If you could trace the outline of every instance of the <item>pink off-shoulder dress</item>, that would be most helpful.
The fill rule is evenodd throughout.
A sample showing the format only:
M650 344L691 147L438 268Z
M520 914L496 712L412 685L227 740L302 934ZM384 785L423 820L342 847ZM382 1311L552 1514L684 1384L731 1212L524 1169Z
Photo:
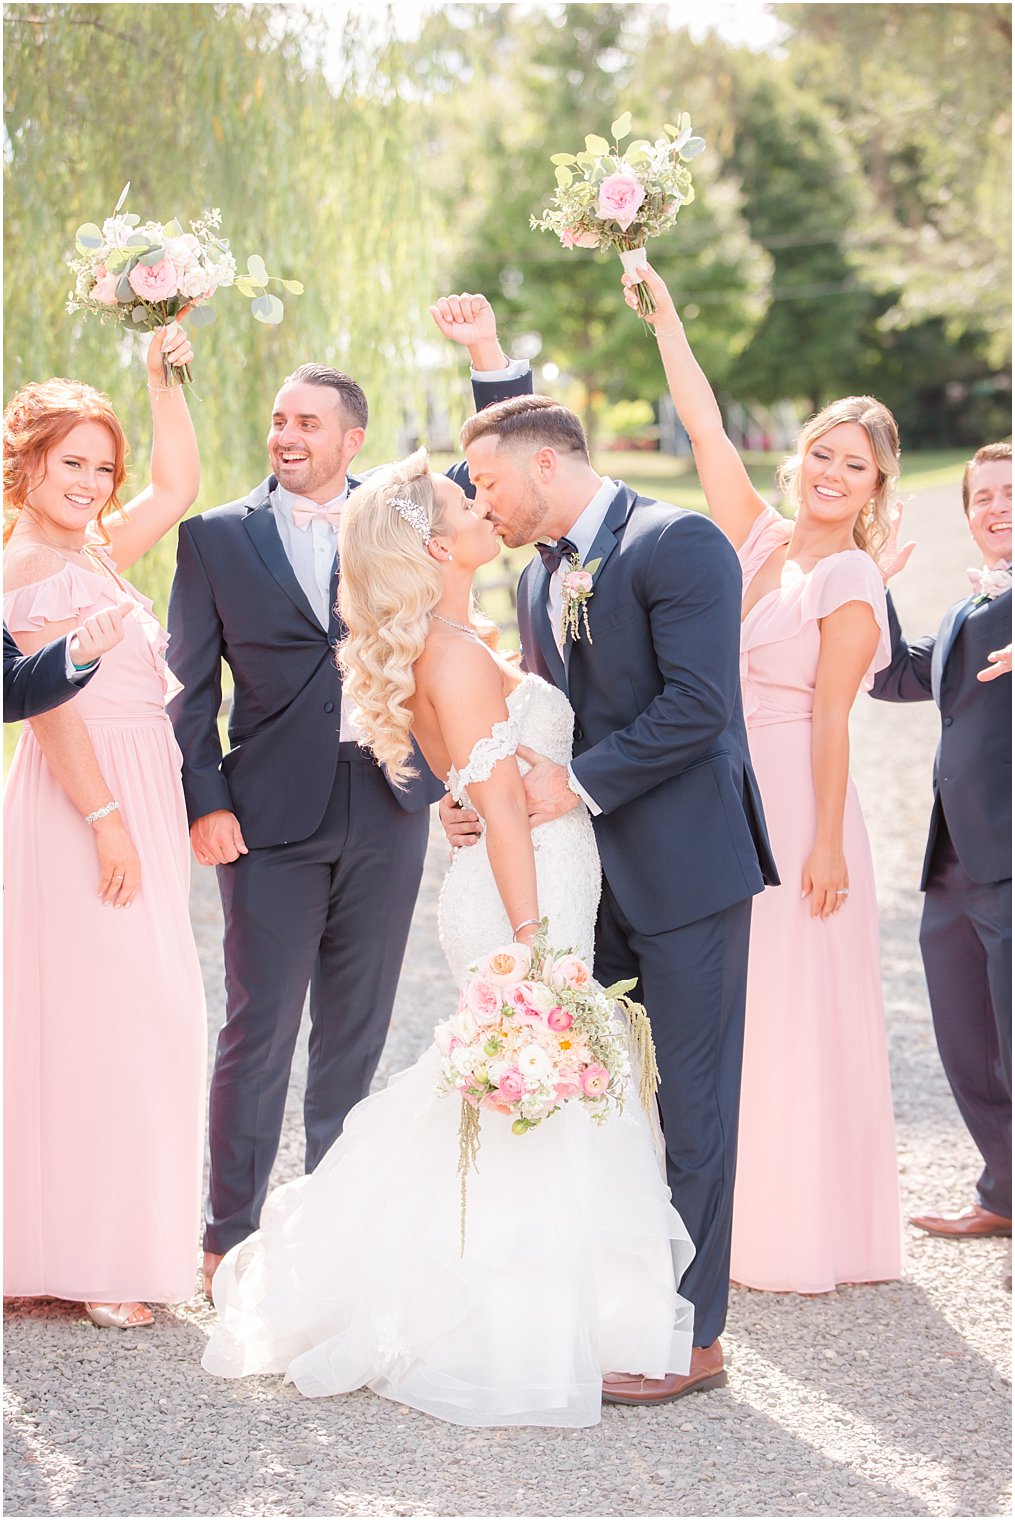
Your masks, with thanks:
M843 834L850 892L842 909L824 921L810 916L810 899L801 899L802 870L816 838L816 805L811 756L811 721L820 643L819 620L850 601L869 602L881 635L863 685L891 658L884 589L873 559L857 548L828 556L807 573L787 563L781 587L762 597L744 619L741 642L741 677L750 748L782 884L753 900L731 1275L740 1284L771 1291L826 1292L841 1284L900 1278L903 1266L901 1213L879 956L879 929L871 851L857 793L848 781ZM746 590L769 555L789 541L792 525L771 508L761 514L740 552Z
M4 617L13 636L71 617L79 619L128 597L136 601L121 643L103 657L99 670L73 700L141 859L142 886L130 909L116 909L100 904L95 836L53 776L28 723L18 743L5 792L4 1055L4 1294L109 1302L181 1300L194 1293L203 1137L206 1025L202 976L188 914L189 853L187 823L180 779L181 759L166 712L165 636L146 600L116 577L109 557L97 549L95 570L68 562L57 574L4 595Z

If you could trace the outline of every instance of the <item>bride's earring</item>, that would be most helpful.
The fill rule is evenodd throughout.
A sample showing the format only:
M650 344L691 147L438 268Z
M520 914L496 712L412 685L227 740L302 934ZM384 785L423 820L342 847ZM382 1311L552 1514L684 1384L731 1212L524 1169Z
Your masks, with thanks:
M867 504L865 512L865 521L867 525L872 525L876 517L876 504L873 498Z

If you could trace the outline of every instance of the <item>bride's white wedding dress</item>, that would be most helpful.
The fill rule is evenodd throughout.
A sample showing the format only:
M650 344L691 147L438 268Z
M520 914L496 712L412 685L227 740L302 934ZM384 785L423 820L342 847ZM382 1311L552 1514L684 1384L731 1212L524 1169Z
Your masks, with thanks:
M219 1317L202 1360L206 1370L225 1377L283 1372L307 1396L334 1395L363 1387L458 1425L588 1426L600 1421L602 1372L629 1371L656 1377L689 1369L694 1310L676 1291L694 1249L670 1201L652 1132L632 1085L624 1111L597 1127L581 1102L571 1102L524 1136L515 1136L503 1114L482 1113L478 1171L469 1176L466 1251L460 1255L459 1099L435 1096L440 1061L432 1045L417 1063L353 1109L339 1138L314 1173L276 1189L265 1205L260 1230L224 1257L213 1282ZM534 832L540 910L549 918L551 944L591 958L600 874L591 821L582 806ZM482 840L456 853L440 895L440 937L456 980L473 960L512 938ZM456 800L522 743L564 764L570 757L574 714L562 693L530 674L509 694L508 719L475 745L466 767L448 782Z

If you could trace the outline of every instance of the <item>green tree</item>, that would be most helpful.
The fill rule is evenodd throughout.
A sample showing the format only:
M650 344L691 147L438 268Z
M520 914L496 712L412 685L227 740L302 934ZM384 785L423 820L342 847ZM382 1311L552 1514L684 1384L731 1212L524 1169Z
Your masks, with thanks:
M645 30L638 6L593 4L562 6L536 17L511 7L472 7L467 15L446 12L428 21L415 54L427 100L428 156L433 167L434 195L443 202L455 286L481 289L495 299L506 329L538 336L540 361L552 361L578 382L590 433L595 434L597 399L658 393L660 373L655 344L622 301L619 262L613 255L563 250L550 234L529 231L529 217L548 204L554 185L551 152L578 150L588 132L606 133L623 108L633 109L636 135L653 136L685 105L684 86L694 78L693 51L681 53L665 93L646 100L640 81ZM696 202L681 214L674 232L651 247L651 256L666 273L676 270L684 288L710 304L702 341L717 378L728 374L764 307L756 296L768 269L745 233L735 188L719 180L707 153L695 162Z
M251 319L244 299L227 289L216 298L217 322L197 333L193 407L203 460L202 507L234 497L257 483L266 471L264 440L273 391L287 372L310 357L346 369L362 383L373 408L364 460L377 463L397 452L406 418L422 404L422 378L407 357L431 323L425 309L436 290L426 194L413 159L420 118L396 47L368 49L351 22L343 40L348 56L373 63L330 87L319 65L323 38L303 13L283 5L61 5L11 6L5 15L5 248L9 272L4 348L7 394L26 379L64 373L86 379L111 393L140 461L151 441L136 338L65 313L74 229L111 213L124 181L131 180L130 207L144 218L194 217L216 204L242 268L247 252L262 253L272 271L303 280L305 295L288 299L283 325L269 329ZM139 566L138 582L162 601L174 551L168 538Z

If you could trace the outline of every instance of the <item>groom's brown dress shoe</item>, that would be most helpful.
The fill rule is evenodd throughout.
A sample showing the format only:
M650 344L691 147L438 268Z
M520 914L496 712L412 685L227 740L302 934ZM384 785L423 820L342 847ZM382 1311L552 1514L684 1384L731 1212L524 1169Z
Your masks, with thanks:
M914 1216L910 1218L910 1223L932 1235L956 1239L994 1237L1012 1237L1012 1219L995 1214L977 1205L973 1205L955 1214L942 1215Z
M709 1347L693 1347L689 1372L683 1375L669 1374L660 1379L651 1379L637 1374L609 1373L604 1376L602 1397L605 1402L634 1405L647 1405L668 1403L694 1391L702 1391L726 1386L727 1380L721 1345L717 1339Z
M223 1258L221 1254L205 1252L203 1258L203 1291L206 1298L210 1301L212 1300L212 1284L215 1273Z

